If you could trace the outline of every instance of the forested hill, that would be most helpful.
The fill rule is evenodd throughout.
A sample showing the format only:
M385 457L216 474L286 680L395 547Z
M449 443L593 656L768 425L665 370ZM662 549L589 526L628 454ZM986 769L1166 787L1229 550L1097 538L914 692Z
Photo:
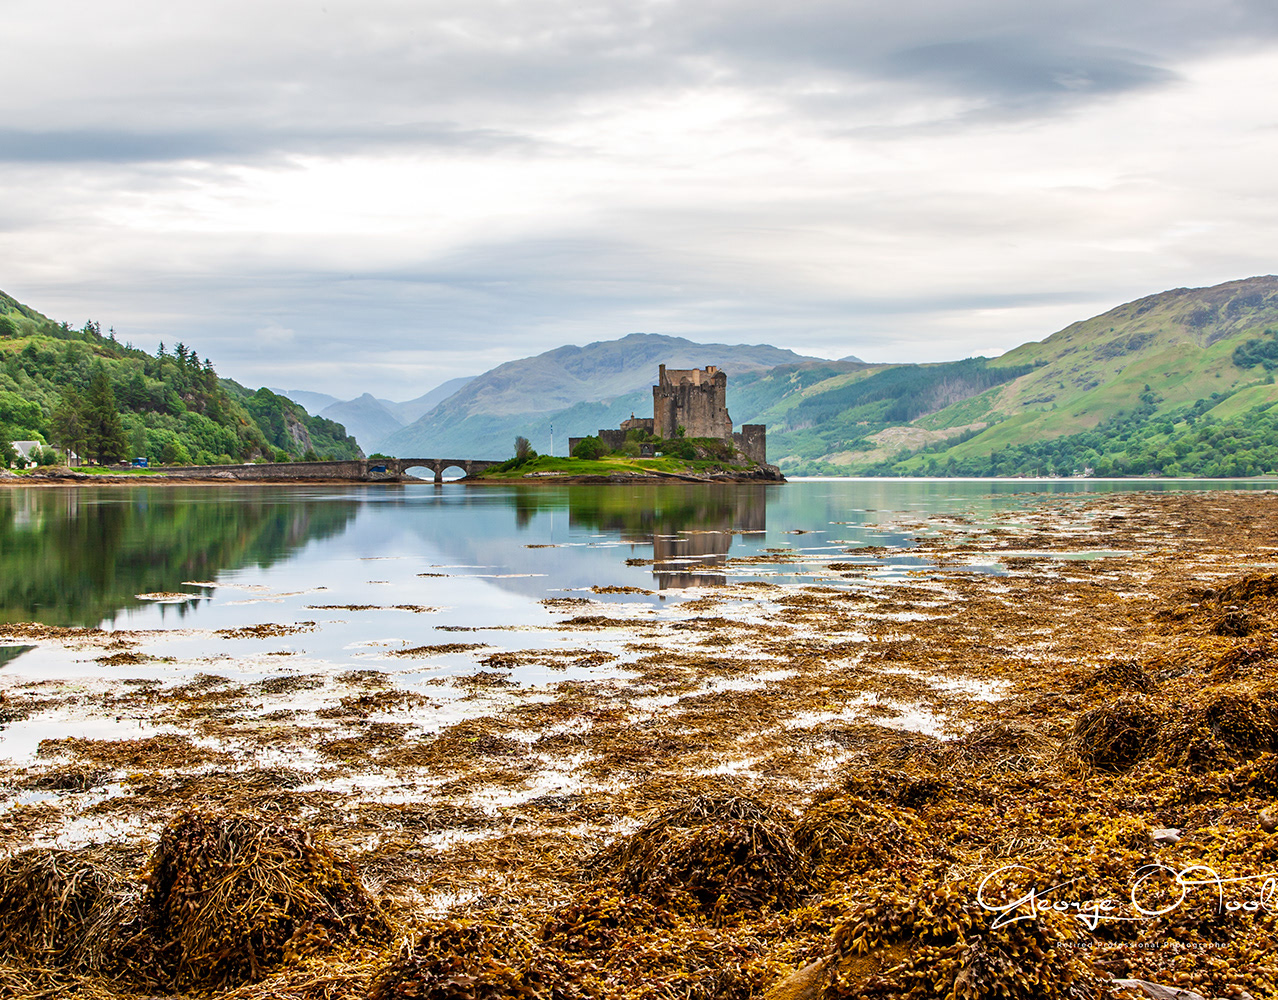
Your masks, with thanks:
M155 355L117 341L112 330L104 336L98 324L90 321L78 330L52 320L0 292L0 465L8 464L13 440L35 440L104 463L145 456L154 464L223 464L265 459L276 461L363 457L358 446L339 423L308 415L301 406L264 388L254 391L217 375L211 362L180 342L167 349L162 343Z

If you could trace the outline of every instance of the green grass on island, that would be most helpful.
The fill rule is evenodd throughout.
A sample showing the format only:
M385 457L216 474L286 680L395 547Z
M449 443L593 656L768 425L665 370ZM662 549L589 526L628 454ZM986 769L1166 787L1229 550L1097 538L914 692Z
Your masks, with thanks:
M736 449L731 442L710 438L678 438L663 440L639 431L631 431L621 450L609 450L599 438L591 436L578 442L572 457L542 456L530 447L527 437L516 437L514 456L488 469L475 478L508 480L545 476L678 475L704 475L720 473L742 473L759 468L757 464ZM655 457L639 457L640 450L649 448L658 453Z
M670 456L651 458L634 458L626 456L608 456L593 460L544 456L539 455L522 464L507 468L505 463L492 467L474 478L512 480L524 478L533 473L573 476L605 476L618 474L687 475L702 475L720 472L744 472L756 466L746 460L739 464L732 464L719 460L697 459L687 460Z

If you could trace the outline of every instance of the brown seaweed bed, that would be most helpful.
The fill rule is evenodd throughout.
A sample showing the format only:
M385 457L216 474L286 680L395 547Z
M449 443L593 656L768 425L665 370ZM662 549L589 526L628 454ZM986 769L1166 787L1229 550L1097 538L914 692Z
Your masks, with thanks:
M580 646L485 654L477 643L407 649L408 658L462 652L487 668L460 679L485 710L427 735L404 722L428 699L394 686L394 672L352 671L337 689L303 673L242 687L212 673L172 689L141 681L119 685L110 710L166 729L133 739L47 739L33 764L0 770L11 804L0 820L0 996L298 998L739 998L1126 997L1120 979L1150 980L1212 997L1278 997L1278 960L1269 876L1278 874L1278 495L1218 493L1050 497L993 525L943 515L906 524L935 568L878 588L855 586L864 565L832 563L827 584L793 587L725 582L663 620L607 612L552 619L547 628L573 634ZM130 664L127 634L0 625L2 639L54 642ZM79 697L50 680L4 688L0 724ZM508 679L518 664L607 666L607 676L527 686ZM319 704L261 712L255 706L302 692ZM602 630L620 637L624 663L591 642ZM971 572L996 562L1005 575Z

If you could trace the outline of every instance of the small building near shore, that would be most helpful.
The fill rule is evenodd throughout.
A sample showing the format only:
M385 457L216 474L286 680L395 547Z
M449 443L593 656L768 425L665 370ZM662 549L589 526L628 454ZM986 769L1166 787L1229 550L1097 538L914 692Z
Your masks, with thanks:
M36 464L35 454L42 450L45 446L42 442L34 441L13 441L12 446L17 453L19 465L30 467Z

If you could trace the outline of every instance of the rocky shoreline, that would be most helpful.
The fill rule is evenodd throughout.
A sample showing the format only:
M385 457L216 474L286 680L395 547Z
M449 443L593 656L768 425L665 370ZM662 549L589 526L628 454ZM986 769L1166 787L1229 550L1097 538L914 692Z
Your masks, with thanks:
M455 644L402 649L403 670L327 672L280 656L271 678L249 683L236 673L246 629L207 633L202 671L183 683L0 679L4 720L132 719L143 732L130 738L47 736L33 759L0 769L6 799L0 833L0 984L14 995L317 997L741 998L1138 997L1158 983L1206 998L1278 994L1277 926L1263 881L1278 871L1278 495L1261 491L1041 497L1010 515L897 518L926 565L900 582L871 582L873 549L853 548L811 586L728 581L653 617L645 605L548 598L546 622L513 651L485 647L485 628L460 629ZM89 664L153 663L148 633L0 624L4 642L64 647ZM465 656L473 665L447 682L461 693L462 718L426 726L436 690L409 681L433 656ZM589 670L588 678L524 682L520 670ZM315 619L361 612L316 606ZM276 625L305 634L317 621Z

